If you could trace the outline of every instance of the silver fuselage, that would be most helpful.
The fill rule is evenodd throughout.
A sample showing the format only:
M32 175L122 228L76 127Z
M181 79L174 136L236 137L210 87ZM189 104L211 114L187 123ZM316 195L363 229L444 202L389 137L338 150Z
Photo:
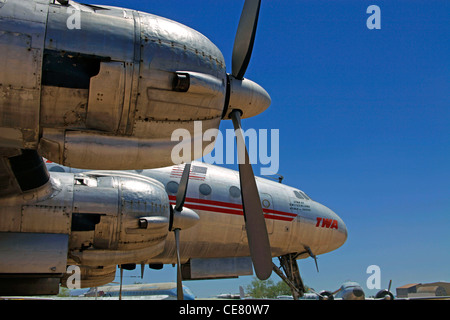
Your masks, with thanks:
M176 263L176 249L173 232L170 232L171 207L175 202L175 196L183 169L183 165L140 171L84 171L49 163L48 168L52 179L40 188L15 196L0 198L0 234L4 260L0 265L0 273L41 274L64 276L67 266L76 265L81 268L83 287L102 285L114 280L116 265L133 264L144 264L159 265ZM184 208L195 211L199 218L193 225L181 230L180 254L182 264L197 259L249 257L249 251L242 206L238 171L193 161ZM307 258L311 250L315 256L335 250L344 244L347 238L347 230L343 220L331 210L310 198L300 190L269 180L256 177L273 258L289 254L298 254L298 258ZM141 219L147 220L145 226L141 225Z
M185 207L194 210L200 217L199 223L192 227L182 232L181 258L184 262L192 258L231 257L248 256L249 254L240 193L239 172L205 163L193 162L194 169L190 176ZM270 180L257 177L256 179L260 196L262 203L273 256L279 256L284 254L305 251L305 247L309 247L314 254L322 254L335 250L345 243L347 236L346 225L338 215L323 205L311 199L300 190ZM176 186L180 181L183 165L158 169L142 170L132 172L155 180L161 183L167 193L167 198L171 205L175 204ZM176 263L176 255L173 235L169 234L165 242L164 249L160 254L148 260L149 263ZM56 164L48 164L50 172L63 170L76 172L81 170L66 168ZM298 257L303 258L310 256L306 253ZM94 173L101 175L101 170ZM86 175L92 174L86 171Z
M35 149L48 159L68 166L93 169L124 169L153 168L172 165L171 151L178 142L170 140L174 129L187 129L192 140L201 139L207 129L218 128L226 107L227 77L223 55L213 43L200 33L179 23L150 14L122 8L85 5L71 1L66 6L50 0L10 0L0 2L0 147L15 149ZM202 130L196 133L193 124L201 120Z
M249 256L247 239L241 201L241 197L229 191L231 187L239 188L239 174L235 171L198 162L197 166L207 169L206 175L200 174L190 178L185 207L195 210L200 215L200 223L182 233L181 257L187 260L193 257L242 256ZM312 200L303 193L298 197L300 190L270 180L257 177L256 180L261 200L273 256L280 256L284 254L304 251L307 246L316 254L322 254L335 250L345 242L347 237L347 229L341 218L328 208L317 202ZM182 168L176 166L161 169L145 170L140 174L154 178L166 186L172 181L177 181L178 175ZM161 255L151 260L155 262L173 263L175 258L175 247L171 235ZM211 193L205 196L201 191L207 185L211 187ZM170 203L175 204L175 194L169 193ZM300 258L310 257L307 253ZM325 225L321 222L325 219L327 221Z

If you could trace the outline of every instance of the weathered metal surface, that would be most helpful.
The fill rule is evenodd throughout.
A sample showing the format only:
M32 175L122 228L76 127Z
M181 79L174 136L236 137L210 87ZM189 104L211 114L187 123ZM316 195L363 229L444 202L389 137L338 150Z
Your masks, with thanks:
M0 110L0 146L6 147L38 149L44 157L64 165L94 169L119 169L150 168L174 164L170 154L176 143L170 140L175 129L186 129L194 140L194 121L203 121L201 131L219 127L224 107L227 84L227 78L223 56L219 49L199 32L173 21L150 14L120 8L83 5L72 1L67 5L48 1L10 0L0 9ZM189 91L179 92L172 86L178 71L191 74Z
M36 148L39 141L39 123L40 97L42 66L45 32L49 0L39 0L37 1L8 1L2 4L0 12L0 131L3 135L0 143L0 147Z

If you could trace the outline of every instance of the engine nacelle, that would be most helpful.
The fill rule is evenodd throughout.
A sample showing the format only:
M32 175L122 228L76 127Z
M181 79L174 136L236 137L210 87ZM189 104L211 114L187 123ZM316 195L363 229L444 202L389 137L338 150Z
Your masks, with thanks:
M0 147L39 150L40 154L51 161L70 167L91 169L116 170L152 168L172 165L171 150L180 142L170 140L175 129L187 129L193 140L210 128L218 129L223 113L227 89L227 77L223 55L211 41L198 32L179 23L150 14L121 8L89 6L72 1L68 2L40 0L4 1L0 15L0 58L2 65L0 72ZM196 132L195 121L202 121L201 133ZM208 141L203 143L203 149L212 142Z
M69 255L77 264L87 266L101 266L137 263L143 262L161 252L169 230L170 214L170 206L168 196L162 184L150 178L129 173L88 172L90 173L74 175L75 183L73 193L73 207L71 231L69 246Z
M385 289L378 291L375 297L376 299L387 300L393 300L395 299L393 294L389 291Z
M334 300L334 296L333 296L332 292L328 291L321 291L319 294L319 300Z
M150 178L131 173L103 172L91 172L79 174L52 172L49 181L39 188L21 194L0 199L0 239L4 247L0 254L0 274L4 277L0 284L0 292L5 295L18 294L57 294L60 281L65 285L64 278L67 266L79 266L81 273L81 286L101 285L113 281L116 265L141 263L162 252L169 231L170 215L170 205L168 196L162 184ZM20 293L9 289L21 288Z

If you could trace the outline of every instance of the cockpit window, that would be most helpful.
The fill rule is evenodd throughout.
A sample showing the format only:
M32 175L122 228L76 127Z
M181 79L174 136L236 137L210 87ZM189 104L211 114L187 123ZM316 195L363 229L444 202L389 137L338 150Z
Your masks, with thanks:
M295 196L300 199L307 200L311 200L310 197L307 196L304 192L300 191L294 191Z
M298 191L294 191L295 196L300 199L305 199Z
M312 200L311 199L308 195L305 195L307 194L303 192L301 191L300 191L303 196L308 200Z

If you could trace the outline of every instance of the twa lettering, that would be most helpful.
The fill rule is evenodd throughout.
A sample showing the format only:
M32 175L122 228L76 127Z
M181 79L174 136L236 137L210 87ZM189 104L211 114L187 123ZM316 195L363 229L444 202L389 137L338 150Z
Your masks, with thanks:
M337 220L324 218L317 217L317 220L316 227L321 227L325 228L338 229L338 222Z

